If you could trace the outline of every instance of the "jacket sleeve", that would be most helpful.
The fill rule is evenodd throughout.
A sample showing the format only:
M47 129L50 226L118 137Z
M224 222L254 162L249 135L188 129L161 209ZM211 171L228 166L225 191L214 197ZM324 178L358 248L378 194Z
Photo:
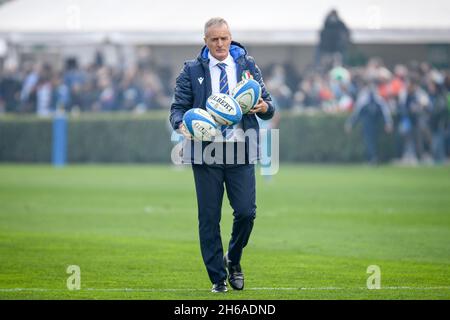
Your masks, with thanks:
M393 123L393 121L390 109L385 99L379 96L376 97L377 101L377 102L381 110L385 123L386 124L392 125Z
M193 104L193 95L191 82L189 74L189 67L188 63L185 63L183 69L178 77L177 76L174 97L171 107L170 114L170 122L174 130L177 130L181 122L182 122L184 113L188 110L192 108Z
M368 102L368 93L367 89L362 89L364 90L361 90L357 98L353 111L350 116L347 120L346 122L346 126L350 126L353 127L358 121L360 117L361 112Z
M254 68L254 80L256 80L260 85L262 90L261 95L262 99L268 104L268 109L266 113L258 113L256 114L260 119L265 120L269 120L273 117L275 110L272 99L269 92L267 90L264 83L261 71L260 70L253 59L253 58L249 57L250 63L253 64Z

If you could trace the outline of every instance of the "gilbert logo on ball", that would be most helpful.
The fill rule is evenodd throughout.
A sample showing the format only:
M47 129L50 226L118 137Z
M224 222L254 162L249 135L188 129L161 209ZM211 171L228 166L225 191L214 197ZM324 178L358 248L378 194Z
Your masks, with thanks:
M239 104L244 114L248 113L258 102L261 97L261 87L257 81L253 79L245 79L239 82L233 91L232 95Z
M201 141L212 141L214 136L216 135L216 131L217 125L214 120L209 113L204 110L200 108L194 108L189 110L184 114L183 119L183 123L186 128L194 139Z
M221 125L225 125L229 126L237 123L241 121L242 115L242 111L238 102L234 98L229 95L221 93L222 94L214 94L209 97L206 104L206 109L211 115L216 122Z

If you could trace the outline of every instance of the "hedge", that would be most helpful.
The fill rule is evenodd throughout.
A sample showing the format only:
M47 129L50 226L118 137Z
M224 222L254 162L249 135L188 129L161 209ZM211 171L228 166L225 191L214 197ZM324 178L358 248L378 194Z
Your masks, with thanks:
M170 140L171 132L169 127L166 112L138 116L130 114L113 114L85 115L78 117L69 116L68 127L68 163L170 163L170 154L173 144ZM347 115L316 114L312 115L301 114L297 115L285 112L281 114L280 131L280 162L363 162L365 158L360 125L350 134L344 133L344 123ZM51 161L52 119L40 119L29 116L2 116L0 120L0 162L39 162L47 163ZM382 160L388 160L394 157L394 136L381 134L380 152Z

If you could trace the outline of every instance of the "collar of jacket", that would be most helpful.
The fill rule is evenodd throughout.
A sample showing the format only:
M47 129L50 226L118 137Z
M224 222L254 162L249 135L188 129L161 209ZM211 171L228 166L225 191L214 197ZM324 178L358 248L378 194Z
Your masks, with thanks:
M235 62L238 62L239 58L243 57L243 56L247 55L247 51L244 47L244 46L237 42L233 41L232 40L230 47L230 54L233 58ZM209 63L208 55L209 51L209 50L206 45L204 46L201 51L200 55L198 56L198 60L203 63Z

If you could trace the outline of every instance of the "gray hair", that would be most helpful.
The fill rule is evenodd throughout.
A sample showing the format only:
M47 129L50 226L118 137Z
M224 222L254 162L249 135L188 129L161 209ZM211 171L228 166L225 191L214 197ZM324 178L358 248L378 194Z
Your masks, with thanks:
M215 17L210 19L205 23L204 28L204 36L206 36L207 32L208 29L213 26L220 25L218 26L225 24L228 28L229 30L229 26L226 20L220 17Z

